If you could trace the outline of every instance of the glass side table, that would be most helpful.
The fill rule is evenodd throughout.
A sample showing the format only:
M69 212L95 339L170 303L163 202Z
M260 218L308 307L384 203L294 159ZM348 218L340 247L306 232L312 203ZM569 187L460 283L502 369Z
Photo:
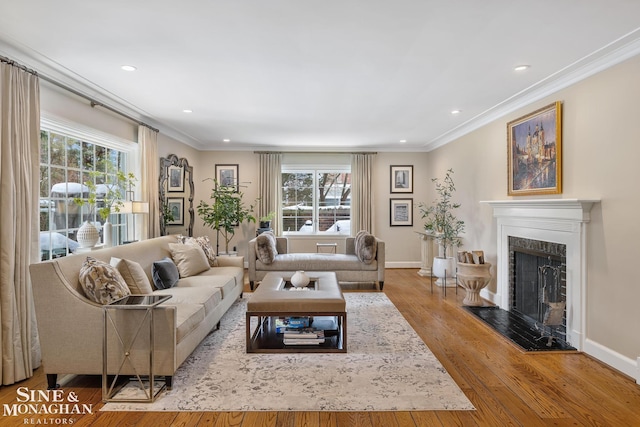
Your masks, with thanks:
M106 402L153 402L160 393L167 387L164 380L156 381L153 370L154 362L154 309L160 304L170 299L171 295L131 295L103 306L104 323L103 340L103 353L102 400ZM121 390L133 380L135 380L135 387ZM109 345L117 347L116 351L109 352ZM123 397L114 397L122 390ZM134 374L122 374L128 371ZM122 380L126 376L128 380Z

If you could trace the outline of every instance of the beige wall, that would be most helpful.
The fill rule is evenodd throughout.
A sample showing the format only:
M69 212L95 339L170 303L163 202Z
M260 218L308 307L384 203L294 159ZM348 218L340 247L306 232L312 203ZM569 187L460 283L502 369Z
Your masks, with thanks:
M506 123L555 101L563 101L563 195L548 197L602 199L591 211L591 221L588 227L588 252L586 305L587 309L586 351L612 363L630 374L640 355L640 340L637 329L640 324L640 311L637 306L640 290L634 272L638 254L637 244L640 237L640 225L636 218L640 205L640 192L637 186L640 181L640 128L637 124L640 116L640 56L598 74L492 123L428 154L428 169L441 176L447 168L454 168L459 200L463 205L461 216L467 223L464 247L483 249L487 252L489 261L495 264L496 244L495 221L488 206L478 204L484 200L507 200Z

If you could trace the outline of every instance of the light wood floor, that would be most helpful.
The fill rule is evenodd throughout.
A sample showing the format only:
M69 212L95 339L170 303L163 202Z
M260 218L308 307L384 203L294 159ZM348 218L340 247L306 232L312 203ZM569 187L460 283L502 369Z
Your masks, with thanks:
M427 280L418 276L415 269L387 270L384 291L432 351L477 409L472 411L368 412L248 412L217 413L213 412L164 413L101 412L100 377L74 377L62 387L65 392L75 391L81 403L94 403L94 414L75 418L74 426L100 425L111 426L286 426L504 426L640 426L640 387L630 378L583 354L574 353L530 354L522 352L460 308L465 291L448 289L446 299L435 285L432 294ZM46 390L46 379L39 368L34 377L19 384L0 388L0 404L15 403L17 386ZM0 426L26 425L24 417L0 417ZM35 425L37 418L29 421Z

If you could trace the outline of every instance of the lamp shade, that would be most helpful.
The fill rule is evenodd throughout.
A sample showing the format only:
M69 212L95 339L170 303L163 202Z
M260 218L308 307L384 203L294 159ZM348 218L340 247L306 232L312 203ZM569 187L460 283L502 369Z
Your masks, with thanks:
M120 213L127 214L140 214L149 213L149 203L140 201L124 201L120 209Z

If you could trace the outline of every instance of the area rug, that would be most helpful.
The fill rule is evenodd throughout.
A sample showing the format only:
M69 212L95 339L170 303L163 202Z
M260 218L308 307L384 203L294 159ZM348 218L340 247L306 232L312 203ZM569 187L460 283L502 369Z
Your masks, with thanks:
M108 403L101 409L107 411L409 411L432 410L474 410L473 406L443 367L389 299L382 293L345 293L348 317L348 353L320 354L316 353L264 354L246 354L245 349L245 322L246 302L250 295L235 303L223 317L220 329L210 334L176 372L172 390L162 393L154 403Z

